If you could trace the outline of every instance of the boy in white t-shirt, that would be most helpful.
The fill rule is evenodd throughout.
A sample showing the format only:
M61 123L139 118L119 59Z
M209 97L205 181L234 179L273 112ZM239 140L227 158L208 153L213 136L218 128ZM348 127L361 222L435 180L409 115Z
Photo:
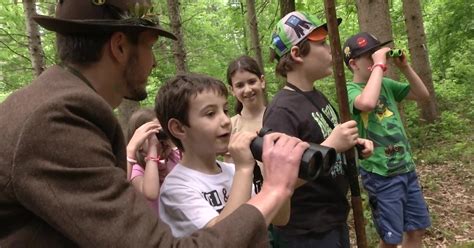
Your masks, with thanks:
M182 159L167 177L162 186L160 196L160 218L170 226L174 236L180 237L188 235L198 229L212 226L226 217L241 205L248 201L251 196L253 171L255 162L249 147L256 134L249 132L241 132L231 135L231 122L227 112L227 89L221 81L208 76L196 74L183 74L173 78L160 88L156 98L155 110L164 130L183 153ZM224 154L228 149L231 154L236 165L215 160L218 154Z

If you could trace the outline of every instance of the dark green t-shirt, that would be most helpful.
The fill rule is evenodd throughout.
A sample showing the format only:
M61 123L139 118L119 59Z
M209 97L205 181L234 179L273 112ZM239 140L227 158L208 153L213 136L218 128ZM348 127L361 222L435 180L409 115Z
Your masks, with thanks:
M349 82L347 86L349 102L353 118L357 121L360 137L374 141L374 152L372 156L361 161L361 167L367 171L384 176L391 176L412 171L416 168L411 153L410 147L396 103L404 99L410 91L410 85L398 82L387 78L383 78L380 96L376 108L369 112L362 112L354 107L354 102L356 97L361 94L366 84Z

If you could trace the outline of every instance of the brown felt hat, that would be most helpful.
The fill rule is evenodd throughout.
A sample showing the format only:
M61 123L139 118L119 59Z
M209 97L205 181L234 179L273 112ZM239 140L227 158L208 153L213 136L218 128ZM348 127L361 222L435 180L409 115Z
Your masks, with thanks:
M157 16L152 13L153 9L150 0L58 0L55 17L40 15L36 15L33 19L40 25L48 30L63 34L89 34L109 32L134 30L141 31L149 30L154 31L161 36L176 40L175 35L161 28L159 24Z

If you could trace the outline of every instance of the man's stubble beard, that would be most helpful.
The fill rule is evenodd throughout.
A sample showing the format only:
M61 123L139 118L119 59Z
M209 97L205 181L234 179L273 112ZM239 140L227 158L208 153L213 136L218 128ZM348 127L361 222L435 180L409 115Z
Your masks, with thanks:
M130 100L137 101L141 101L147 99L147 93L145 87L141 88L141 85L145 84L146 86L146 81L149 75L147 75L144 82L140 81L141 79L137 77L137 70L139 70L138 65L138 55L135 51L129 59L126 68L124 72L124 77L126 82L126 86L128 91L128 95L123 98Z

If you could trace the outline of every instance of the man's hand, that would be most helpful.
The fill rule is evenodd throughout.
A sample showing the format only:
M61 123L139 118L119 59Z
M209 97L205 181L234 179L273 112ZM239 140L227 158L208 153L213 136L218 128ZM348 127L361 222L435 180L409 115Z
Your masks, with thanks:
M301 159L303 152L309 147L309 143L303 142L297 138L280 133L271 133L264 136L262 157L263 161L263 167L265 175L265 179L263 187L267 186L282 189L290 193L291 195L295 187Z

